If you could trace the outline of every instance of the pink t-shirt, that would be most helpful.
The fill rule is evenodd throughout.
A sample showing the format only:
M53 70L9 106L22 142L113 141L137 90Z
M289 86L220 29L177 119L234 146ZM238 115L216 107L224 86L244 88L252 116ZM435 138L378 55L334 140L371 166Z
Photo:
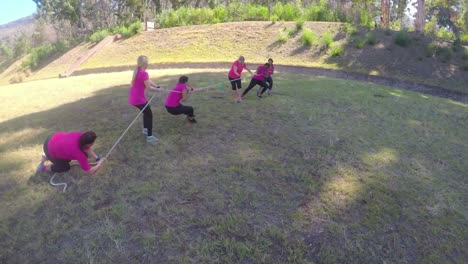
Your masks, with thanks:
M257 69L257 71L255 75L254 74L253 79L260 80L264 80L266 75L268 74L267 70L266 70L264 65L260 65Z
M178 83L169 93L167 97L165 102L165 106L172 107L176 107L180 105L180 102L183 96L182 91L186 90L187 89L187 85L183 83Z
M231 78L240 78L241 76L241 74L244 68L246 68L247 65L245 63L241 65L237 59L232 65L228 75ZM237 68L237 72L240 74L238 76L234 71L234 66L238 67Z
M56 132L50 139L48 143L48 152L52 157L67 160L77 160L81 167L85 171L89 171L91 168L86 155L79 147L79 138L85 133L81 132L71 132L67 133L63 132Z
M135 79L133 83L129 92L129 94L128 103L135 106L138 105L146 104L147 100L145 96L145 86L144 82L149 79L149 76L147 72L143 69L138 69Z
M268 69L267 68L268 76L268 77L272 77L271 76L274 72L274 65L272 64L271 63Z

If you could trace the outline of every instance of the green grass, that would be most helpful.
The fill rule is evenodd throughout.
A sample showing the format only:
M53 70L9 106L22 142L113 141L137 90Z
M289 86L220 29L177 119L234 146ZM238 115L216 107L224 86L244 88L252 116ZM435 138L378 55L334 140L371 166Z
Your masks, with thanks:
M162 140L154 145L145 145L139 122L133 126L101 170L94 176L85 176L76 167L58 179L71 183L65 195L47 185L48 175L32 177L45 137L54 131L93 129L99 134L95 149L105 154L138 112L127 104L128 83L132 72L121 72L5 86L0 91L2 103L0 114L0 261L7 263L58 263L85 262L108 263L129 262L198 263L372 263L463 262L468 256L465 246L468 214L466 210L468 126L465 121L468 114L468 105L452 101L365 83L309 76L280 73L275 74L274 96L258 100L252 91L242 104L233 104L231 96L213 100L212 95L220 95L218 90L196 94L185 104L194 106L199 123L190 128L181 116L170 116L163 108L161 98L153 102L155 134ZM200 87L225 81L225 71L206 70L197 73L186 70L150 71L153 81L173 84L181 74L189 74L191 86Z

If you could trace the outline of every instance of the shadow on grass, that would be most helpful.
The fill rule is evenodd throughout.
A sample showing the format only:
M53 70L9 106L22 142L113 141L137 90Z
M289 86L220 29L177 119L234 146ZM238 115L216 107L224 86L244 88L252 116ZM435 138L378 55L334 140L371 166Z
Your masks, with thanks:
M15 210L7 210L0 220L0 261L5 262L44 262L99 261L106 262L219 262L223 263L260 262L274 263L301 262L415 262L427 260L460 260L467 256L461 249L464 239L460 236L465 217L460 213L465 201L463 190L467 180L460 175L468 169L462 161L467 159L463 146L468 128L459 124L458 118L465 116L467 109L432 98L415 102L416 95L403 91L401 96L390 96L389 90L364 84L298 75L276 74L274 94L261 100L250 94L242 104L234 104L229 100L210 100L210 92L195 94L187 104L194 106L199 124L187 127L182 117L174 117L166 113L161 99L153 103L155 134L162 139L155 145L146 144L138 124L132 128L99 173L90 177L81 175L75 167L69 174L74 183L66 194L60 194L46 186L30 187L18 186L16 192L8 194L1 202L18 201ZM42 112L24 116L1 123L0 135L7 136L17 131L48 128L22 140L22 148L35 147L52 131L94 129L99 136L96 146L98 152L111 146L138 112L127 104L127 86L118 86L98 91L94 96ZM213 73L190 75L198 86L206 86L225 78ZM23 198L30 189L46 192L42 199ZM0 146L3 152L18 146L14 142ZM410 120L420 120L412 127L406 123ZM438 112L437 108L447 108L447 113Z
M326 64L335 64L341 69L345 70L395 78L396 79L414 81L446 88L452 90L467 93L466 86L468 82L468 74L462 70L461 64L463 64L461 51L454 52L449 60L437 56L433 57L427 55L429 44L434 40L428 37L420 35L411 31L408 36L412 40L419 40L411 42L408 47L400 47L395 42L395 34L389 34L382 29L373 29L369 32L365 30L361 29L357 35L345 37L343 30L338 33L333 40L337 41L344 38L345 51L343 55L334 57L330 57L325 60ZM357 49L356 46L358 40L366 40L366 34L373 34L378 42L374 45L365 44L362 49ZM415 65L412 67L407 67L407 65Z

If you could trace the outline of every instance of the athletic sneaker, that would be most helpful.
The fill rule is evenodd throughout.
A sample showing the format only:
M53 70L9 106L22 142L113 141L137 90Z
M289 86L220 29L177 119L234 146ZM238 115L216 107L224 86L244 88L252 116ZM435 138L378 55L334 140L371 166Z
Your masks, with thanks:
M187 120L192 123L197 123L197 122L194 117L187 117Z
M143 130L143 134L147 135L147 128L144 128Z
M159 140L159 139L153 136L147 136L147 137L146 141L149 142L155 142Z
M35 175L36 173L36 175L42 172L43 170L44 164L46 160L47 160L45 155L43 154L41 158L41 162L38 165L36 169Z
M262 95L259 93L257 93L257 97L260 98L262 98Z
M269 95L267 96L271 96L271 90L268 90L267 94Z

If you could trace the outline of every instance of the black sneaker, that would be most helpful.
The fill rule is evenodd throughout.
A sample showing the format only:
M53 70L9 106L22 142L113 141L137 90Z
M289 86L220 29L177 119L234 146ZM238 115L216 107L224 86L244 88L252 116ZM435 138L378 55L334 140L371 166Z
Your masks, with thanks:
M262 98L262 95L259 93L257 93L257 97L260 98Z
M197 123L196 119L193 117L187 117L187 120L191 123Z

